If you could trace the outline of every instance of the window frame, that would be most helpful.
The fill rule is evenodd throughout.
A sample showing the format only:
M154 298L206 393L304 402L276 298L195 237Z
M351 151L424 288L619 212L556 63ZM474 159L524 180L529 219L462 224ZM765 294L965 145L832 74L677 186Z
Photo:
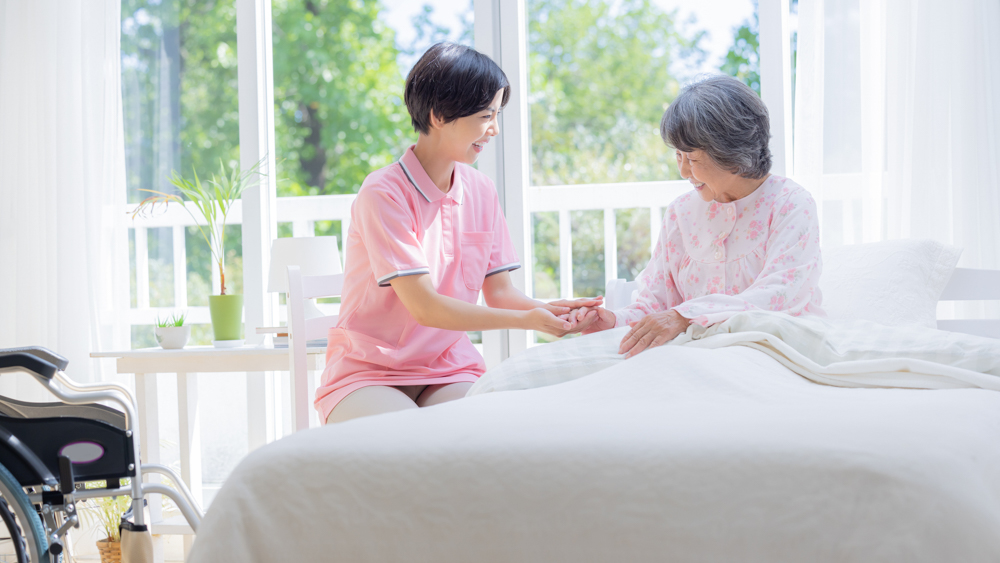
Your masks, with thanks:
M530 157L527 94L527 33L525 0L473 0L475 48L494 59L506 71L512 87L510 102L501 115L501 131L496 142L491 143L480 157L479 169L494 179L515 247L525 267L511 272L514 286L531 295L530 263L531 241L528 199L531 188L529 180ZM245 169L267 155L267 170L275 170L275 148L271 12L271 0L235 0L237 8L237 35L241 166ZM772 133L771 146L774 162L773 173L791 175L791 74L789 0L760 0L758 5L761 85L762 97L770 112ZM275 179L272 173L257 187L249 189L243 194L243 253L247 340L256 341L252 331L258 326L271 326L277 318L277 297L264 291L270 255L270 241L277 237L277 196ZM522 330L484 331L483 338L484 356L490 366L527 348L529 332Z

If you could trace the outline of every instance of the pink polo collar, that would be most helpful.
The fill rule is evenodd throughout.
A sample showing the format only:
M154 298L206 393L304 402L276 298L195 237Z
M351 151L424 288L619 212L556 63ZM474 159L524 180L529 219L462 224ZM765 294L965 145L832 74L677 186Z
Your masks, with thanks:
M441 191L431 180L415 155L413 151L415 145L411 145L399 160L399 164L412 185L426 202L434 202L448 196L461 205L464 198L464 187L457 163L453 175L451 190L447 194Z

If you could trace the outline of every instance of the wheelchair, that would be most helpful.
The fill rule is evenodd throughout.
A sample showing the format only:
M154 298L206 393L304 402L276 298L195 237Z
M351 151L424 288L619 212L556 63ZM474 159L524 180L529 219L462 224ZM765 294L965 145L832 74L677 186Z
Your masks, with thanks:
M78 384L65 375L68 359L42 347L0 349L0 375L6 372L27 372L62 402L46 403L27 403L0 396L0 521L7 530L17 563L58 563L62 561L69 529L80 526L76 503L85 499L126 495L131 498L131 508L122 518L122 526L134 532L145 532L149 529L143 509L146 494L159 493L172 499L193 530L197 531L202 513L184 482L167 466L141 463L136 414L137 406L128 390L117 384ZM177 488L154 482L144 483L143 477L151 474L165 475ZM106 488L87 489L84 482L106 481ZM98 401L109 401L121 407L121 411L102 405ZM120 486L123 479L130 480L127 486Z

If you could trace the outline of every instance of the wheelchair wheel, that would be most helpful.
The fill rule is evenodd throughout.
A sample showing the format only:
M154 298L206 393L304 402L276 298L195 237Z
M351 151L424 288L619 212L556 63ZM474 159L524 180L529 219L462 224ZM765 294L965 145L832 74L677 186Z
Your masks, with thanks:
M21 534L21 530L12 511L4 498L0 498L0 519L7 531L6 537L0 537L0 545L10 543L14 553L16 563L27 563L28 559L25 550L24 540Z
M39 516L20 484L6 468L0 465L0 500L2 504L0 508L0 516L7 529L17 555L17 562L44 563L50 563L47 538Z

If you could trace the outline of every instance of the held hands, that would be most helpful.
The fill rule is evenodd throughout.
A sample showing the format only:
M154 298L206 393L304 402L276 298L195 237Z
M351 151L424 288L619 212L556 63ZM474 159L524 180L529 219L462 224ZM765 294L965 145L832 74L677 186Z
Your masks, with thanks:
M579 332L589 327L598 317L596 309L603 303L603 296L591 299L560 300L548 303L543 306L527 312L527 329L542 331L560 337L573 332Z
M648 315L636 322L630 322L631 329L625 336L621 342L618 354L625 354L627 359L632 357L646 349L656 347L668 342L686 330L691 323L687 319L672 309L668 311Z

